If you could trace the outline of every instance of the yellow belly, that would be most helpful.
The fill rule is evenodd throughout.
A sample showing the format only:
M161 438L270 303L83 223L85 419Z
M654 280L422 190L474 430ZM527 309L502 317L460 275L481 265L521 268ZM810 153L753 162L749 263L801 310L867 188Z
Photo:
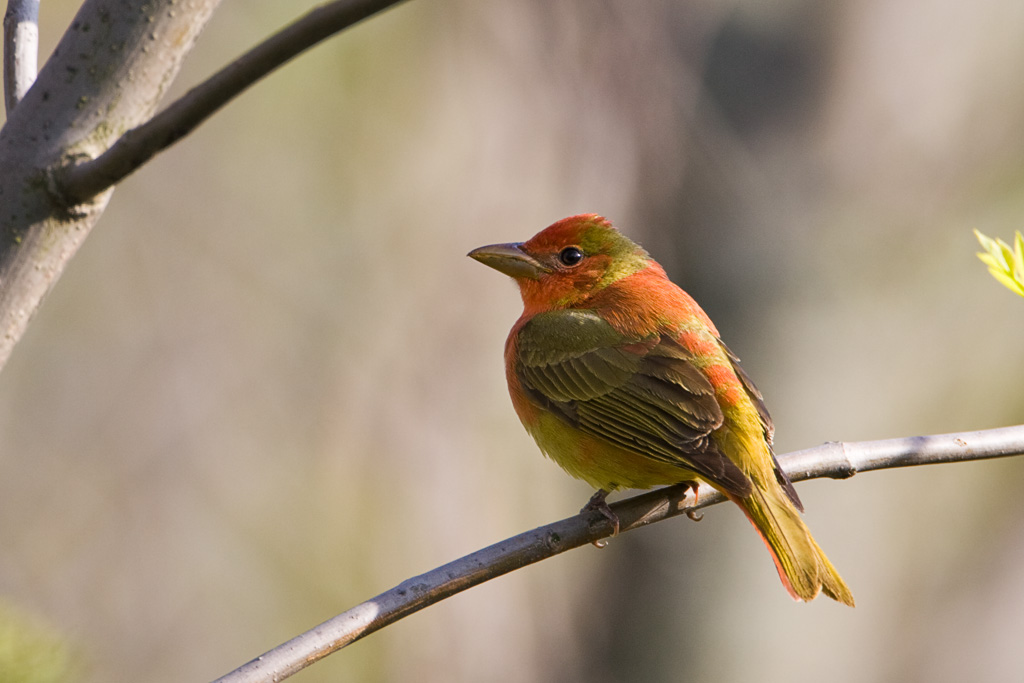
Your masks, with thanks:
M572 476L587 482L593 487L611 491L622 488L634 488L643 489L701 479L688 469L659 461L588 436L568 425L554 415L541 412L535 425L523 424L543 452Z

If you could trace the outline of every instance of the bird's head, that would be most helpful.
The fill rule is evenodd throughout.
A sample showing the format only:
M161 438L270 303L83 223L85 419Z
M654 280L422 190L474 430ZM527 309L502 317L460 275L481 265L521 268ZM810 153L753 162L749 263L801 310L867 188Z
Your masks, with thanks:
M594 294L620 279L647 268L651 262L646 251L621 233L604 218L595 214L584 214L563 219L544 229L526 242L489 245L474 249L468 256L515 279L519 286L527 309L539 310L579 306Z

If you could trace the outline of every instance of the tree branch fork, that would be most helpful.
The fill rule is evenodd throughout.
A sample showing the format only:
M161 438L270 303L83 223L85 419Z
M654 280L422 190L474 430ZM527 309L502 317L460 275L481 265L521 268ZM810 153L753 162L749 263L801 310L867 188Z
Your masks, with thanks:
M60 180L60 197L67 202L84 201L115 185L159 153L190 133L211 116L253 84L306 50L337 33L401 1L397 0L335 0L310 10L307 14L260 43L191 90L144 123L126 132L107 150L95 158L75 161L62 170Z
M612 535L612 523L598 512L583 513L519 534L410 579L284 643L215 681L215 683L249 683L281 681L324 657L404 617L479 584L578 547L590 544ZM1024 425L989 430L861 442L830 442L820 446L779 456L780 464L794 482L817 478L847 479L861 472L892 468L987 459L1024 455ZM644 493L610 505L620 521L620 534L723 502L724 496L705 484L694 494L684 483Z
M323 4L271 36L154 115L170 83L220 0L191 0L186 12L177 0L122 0L114 13L106 0L84 0L69 28L37 74L39 0L8 0L4 24L4 81L7 118L0 132L0 193L3 214L0 218L0 368L6 363L38 307L104 211L113 187L163 150L185 136L260 79L322 40L402 1L398 0L334 0Z

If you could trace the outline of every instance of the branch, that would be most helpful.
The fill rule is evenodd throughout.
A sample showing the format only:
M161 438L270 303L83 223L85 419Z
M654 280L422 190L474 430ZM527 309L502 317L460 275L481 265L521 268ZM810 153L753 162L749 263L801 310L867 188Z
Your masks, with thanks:
M57 197L56 171L67 166L69 159L94 157L108 148L122 132L149 120L219 0L116 0L84 0L76 15L30 87L0 129L0 305L0 368L4 365L44 297L104 211L111 192L102 193L71 208Z
M9 0L7 10L4 17L4 48L3 53L4 98L8 116L22 99L35 80L37 73L38 34L38 22L39 0Z
M282 680L322 658L410 614L481 583L577 547L595 542L611 534L611 524L598 514L581 514L515 536L408 580L290 640L214 682L219 683L252 683ZM780 463L794 481L824 477L842 479L870 470L1024 455L1024 425L991 430L852 443L833 442L779 457ZM722 502L725 497L705 484L699 490L699 504L695 504L684 485L675 485L637 496L610 505L620 520L621 533Z
M270 37L187 93L149 121L127 132L109 149L98 157L68 169L61 181L61 195L72 203L85 200L116 184L163 150L192 131L223 106L261 78L299 54L334 34L402 0L336 0L313 10L302 18Z

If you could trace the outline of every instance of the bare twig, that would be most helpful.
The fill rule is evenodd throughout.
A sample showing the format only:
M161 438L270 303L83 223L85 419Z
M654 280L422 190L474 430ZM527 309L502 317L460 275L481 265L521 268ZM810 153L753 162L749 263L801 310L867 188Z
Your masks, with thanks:
M599 513L572 517L523 533L408 580L298 636L224 676L214 683L249 683L281 681L318 660L414 612L491 579L611 535L611 523ZM779 460L794 481L823 477L848 478L859 472L890 468L1024 455L1024 425L983 431L852 443L835 442L781 456ZM724 497L706 485L701 487L697 506L684 487L676 485L626 499L611 506L620 521L620 533L724 501Z
M22 99L36 78L37 72L39 0L9 0L4 19L4 92L6 109L8 116Z
M72 201L83 201L116 184L161 151L192 131L215 112L258 80L294 57L332 35L402 0L336 0L313 10L297 21L270 37L190 91L147 122L127 132L108 150L96 158L68 169L61 181L62 195Z

